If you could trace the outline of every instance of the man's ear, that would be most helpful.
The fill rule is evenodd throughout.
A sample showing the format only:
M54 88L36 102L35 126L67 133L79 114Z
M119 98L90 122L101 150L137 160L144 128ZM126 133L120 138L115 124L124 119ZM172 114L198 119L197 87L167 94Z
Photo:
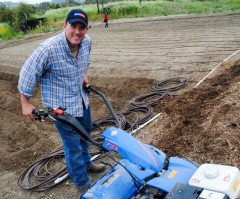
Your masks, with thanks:
M67 25L67 22L64 22L63 27L65 29Z

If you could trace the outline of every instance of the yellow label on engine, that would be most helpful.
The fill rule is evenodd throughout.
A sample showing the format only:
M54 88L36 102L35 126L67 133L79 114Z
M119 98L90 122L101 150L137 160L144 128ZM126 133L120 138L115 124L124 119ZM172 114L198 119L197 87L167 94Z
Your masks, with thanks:
M176 170L172 170L170 174L169 173L168 178L170 178L171 179L175 177L175 175L179 172Z
M237 191L239 186L240 186L240 180L239 180L235 182L233 186L233 189L235 193Z

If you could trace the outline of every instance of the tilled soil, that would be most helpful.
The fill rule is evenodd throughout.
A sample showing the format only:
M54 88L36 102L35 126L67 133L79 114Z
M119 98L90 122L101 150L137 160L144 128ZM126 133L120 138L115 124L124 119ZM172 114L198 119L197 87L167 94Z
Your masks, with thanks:
M135 135L145 143L151 143L166 153L168 157L173 156L187 157L199 163L220 163L240 167L239 143L240 133L240 57L239 53L240 39L239 35L240 27L240 13L226 13L228 14L177 16L122 20L110 21L108 30L102 23L92 23L89 33L93 40L92 57L92 66L89 71L91 83L106 94L116 111L123 112L130 106L129 102L134 98L152 92L151 87L158 82L172 78L188 78L189 82L186 87L176 91L169 92L170 95L157 104L152 105L154 115L160 112L162 115ZM18 189L16 185L18 177L22 171L35 161L55 150L61 148L61 142L53 125L48 123L28 123L22 115L17 87L18 73L22 64L39 42L56 33L51 33L43 35L38 35L20 40L0 43L0 88L1 92L0 103L1 114L0 127L1 131L0 138L1 147L0 152L1 157L0 162L0 199L51 198L56 199L79 198L80 193L69 179L56 187L43 192L34 192ZM106 110L102 103L96 98L91 97L92 112L94 119L106 115ZM33 101L37 107L41 109L40 93L37 87ZM94 180L99 176L91 175Z

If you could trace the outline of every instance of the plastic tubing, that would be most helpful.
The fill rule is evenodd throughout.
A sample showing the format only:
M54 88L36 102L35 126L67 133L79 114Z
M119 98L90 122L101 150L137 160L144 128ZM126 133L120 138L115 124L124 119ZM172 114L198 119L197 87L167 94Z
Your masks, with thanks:
M232 57L239 52L240 52L240 50L238 50L225 59L215 67L201 80L194 86L194 88L198 87L207 77L211 74L223 63Z

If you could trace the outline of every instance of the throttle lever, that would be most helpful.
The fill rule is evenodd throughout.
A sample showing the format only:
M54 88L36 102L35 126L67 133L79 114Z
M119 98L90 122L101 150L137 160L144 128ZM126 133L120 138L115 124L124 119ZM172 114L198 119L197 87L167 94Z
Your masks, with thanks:
M33 110L32 113L34 116L35 114L35 120L40 120L38 121L43 122L45 121L41 118L43 117L41 116L46 117L48 116L48 112L47 114L43 109L38 110L40 111Z
M83 83L83 87L87 93L90 93L91 89L91 86L87 83L88 82L84 80Z

